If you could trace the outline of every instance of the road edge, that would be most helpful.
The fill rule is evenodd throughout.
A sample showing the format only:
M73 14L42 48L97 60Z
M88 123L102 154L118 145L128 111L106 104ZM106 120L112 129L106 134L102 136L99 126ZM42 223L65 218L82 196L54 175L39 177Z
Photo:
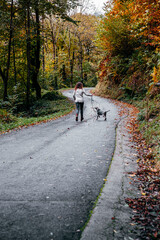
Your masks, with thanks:
M128 172L134 172L137 168L137 153L131 141L131 134L128 130L127 127L132 119L136 117L136 113L133 114L134 108L133 106L124 104L120 102L114 101L115 104L120 106L120 119L116 126L116 139L114 152L112 160L106 177L106 181L98 197L90 218L81 235L81 240L97 240L128 239L136 239L133 237L137 237L138 231L137 227L131 222L132 212L128 205L125 202L125 198L130 197L137 196L139 193L137 187L131 183L131 178ZM118 170L118 175L116 175L115 168L117 172Z

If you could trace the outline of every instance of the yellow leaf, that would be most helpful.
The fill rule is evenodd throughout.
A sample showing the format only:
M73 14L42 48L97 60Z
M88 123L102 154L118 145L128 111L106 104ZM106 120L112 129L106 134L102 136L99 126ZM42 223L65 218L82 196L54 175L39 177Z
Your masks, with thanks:
M141 193L144 197L146 194L147 193L141 192Z
M136 225L134 223L130 223L131 227L132 226Z

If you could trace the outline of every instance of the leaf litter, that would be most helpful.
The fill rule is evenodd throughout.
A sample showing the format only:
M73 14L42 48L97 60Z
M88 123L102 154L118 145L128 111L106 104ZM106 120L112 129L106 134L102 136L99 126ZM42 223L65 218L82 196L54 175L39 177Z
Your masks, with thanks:
M160 178L160 170L156 167L152 150L146 143L139 130L139 127L137 119L138 109L130 104L124 103L114 100L114 103L119 106L119 114L120 118L127 115L127 111L129 110L129 114L128 121L126 125L126 129L131 135L130 143L135 143L131 147L136 149L138 153L137 158L137 163L138 167L136 172L128 172L129 178L132 178L132 182L129 184L136 184L136 185L140 191L141 196L137 198L126 198L125 201L133 211L132 219L132 223L129 223L133 226L136 225L140 225L140 239L147 240L160 239Z
M160 177L160 171L156 167L152 150L146 143L141 134L138 128L138 121L136 120L137 112L137 108L129 106L130 111L128 123L126 127L131 134L131 142L136 143L136 145L131 146L136 149L138 153L137 160L138 167L136 172L128 173L130 177L134 180L130 183L132 184L136 183L141 193L141 196L137 198L129 198L125 199L126 203L133 209L133 215L132 220L133 224L137 224L141 226L141 239L149 240L154 239L160 239L160 214L159 216L160 208L160 180L159 175ZM124 104L127 105L129 104Z

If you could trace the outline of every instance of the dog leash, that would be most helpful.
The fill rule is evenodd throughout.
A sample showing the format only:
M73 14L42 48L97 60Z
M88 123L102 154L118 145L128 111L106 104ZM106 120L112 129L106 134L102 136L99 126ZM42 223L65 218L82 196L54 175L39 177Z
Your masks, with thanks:
M93 106L93 101L94 103L93 96L92 94L91 99L91 105L94 112L96 112L95 108Z

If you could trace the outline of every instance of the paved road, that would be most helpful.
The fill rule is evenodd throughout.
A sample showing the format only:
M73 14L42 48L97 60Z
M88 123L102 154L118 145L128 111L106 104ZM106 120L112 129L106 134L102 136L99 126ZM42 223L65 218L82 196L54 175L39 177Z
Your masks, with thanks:
M118 120L117 113L117 107L108 100L97 97L94 97L94 106L99 106L103 109L110 110L107 121L99 120L95 120L95 113L91 106L90 97L85 97L85 105L84 122L75 122L75 112L67 116L54 121L7 134L0 136L0 240L42 240L52 240L72 240L80 239L81 232L96 199L100 192L111 161L115 145L115 125ZM68 97L72 97L72 90L65 92Z

